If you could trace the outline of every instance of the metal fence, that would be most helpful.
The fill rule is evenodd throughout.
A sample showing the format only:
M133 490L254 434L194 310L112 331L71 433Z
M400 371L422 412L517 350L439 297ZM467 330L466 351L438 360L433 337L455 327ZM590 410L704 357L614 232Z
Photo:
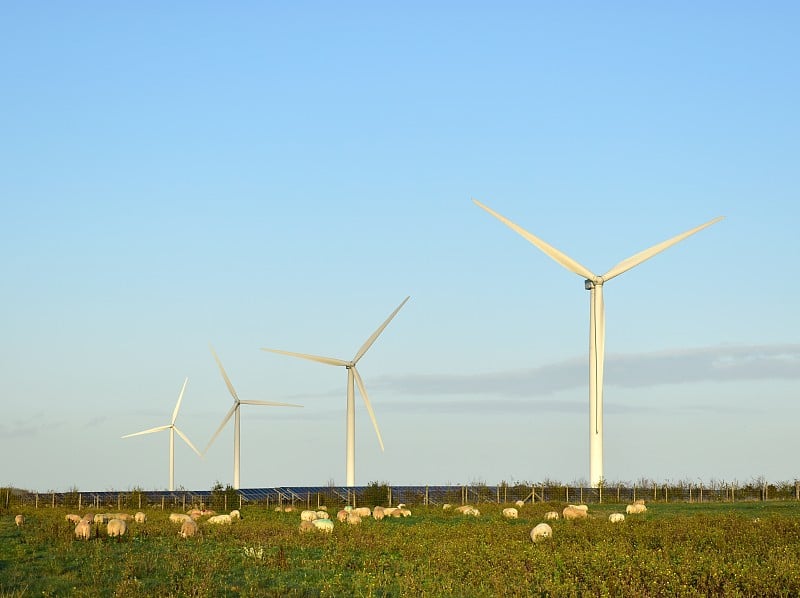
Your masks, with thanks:
M791 483L738 486L732 484L696 485L645 484L637 486L606 486L597 488L550 484L413 486L396 486L376 484L357 487L283 487L235 490L231 488L200 491L126 491L83 492L79 491L41 493L27 492L9 488L0 489L0 505L7 509L16 506L110 510L157 508L164 510L186 510L194 507L227 510L246 506L315 508L324 505L330 508L340 508L346 505L363 506L406 504L420 506L432 506L487 503L510 504L520 501L527 503L581 503L585 504L630 503L640 498L652 502L705 502L783 500L800 500L800 482Z

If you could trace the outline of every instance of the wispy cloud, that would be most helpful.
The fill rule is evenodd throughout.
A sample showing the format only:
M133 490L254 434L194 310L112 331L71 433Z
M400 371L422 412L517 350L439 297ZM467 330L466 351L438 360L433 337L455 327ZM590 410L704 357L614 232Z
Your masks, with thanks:
M781 344L781 345L725 346L631 354L610 354L606 356L605 371L605 386L632 388L693 382L778 379L800 379L800 344ZM390 391L407 395L483 395L513 397L545 397L557 392L587 385L587 358L575 358L532 368L475 374L438 374L387 376L370 379L370 391Z

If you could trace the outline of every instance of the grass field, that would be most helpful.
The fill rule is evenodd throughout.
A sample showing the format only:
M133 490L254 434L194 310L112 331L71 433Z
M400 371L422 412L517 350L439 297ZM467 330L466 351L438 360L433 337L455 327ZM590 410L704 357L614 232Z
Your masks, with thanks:
M500 512L505 505L480 504L481 516L475 519L439 509L411 506L412 516L404 519L366 520L358 527L337 523L332 534L299 534L299 512L279 513L256 506L243 510L244 519L227 528L201 524L202 538L179 539L179 526L168 521L169 512L147 509L148 522L129 525L128 534L119 540L108 538L99 524L91 541L76 541L63 509L25 509L26 525L16 528L12 511L0 516L0 596L548 596L800 596L800 503L787 501L704 504L649 504L646 515L628 516L624 524L609 524L608 513L624 510L624 505L592 505L588 521L552 521L553 540L534 545L528 534L548 510L561 510L563 503L525 505L518 520L504 520Z

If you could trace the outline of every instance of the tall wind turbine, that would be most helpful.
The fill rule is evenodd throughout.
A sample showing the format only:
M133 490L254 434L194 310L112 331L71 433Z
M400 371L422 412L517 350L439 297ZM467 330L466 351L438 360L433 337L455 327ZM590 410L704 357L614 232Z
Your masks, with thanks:
M634 267L677 243L723 219L719 217L638 253L624 260L600 277L571 258L473 198L475 204L495 217L522 236L566 269L585 278L584 287L590 292L589 385L590 411L590 482L593 487L599 486L603 479L603 426L602 413L605 323L603 296L603 287L604 283Z
M242 404L251 405L276 406L301 407L303 406L278 402L259 401L251 400L240 400L216 353L211 345L208 345L220 370L222 376L233 398L234 403L217 430L205 448L204 453L205 454L232 416L235 416L234 423L234 471L233 488L238 490L240 487L240 414L239 409Z
M202 457L202 455L189 439L175 424L178 413L188 380L188 376L184 382L171 418L171 423L168 425L164 425L139 432L122 436L124 438L158 432L166 430L170 430L170 437L169 476L169 490L174 492L174 434L177 433L198 456Z
M344 366L347 370L347 400L346 423L346 485L350 487L355 486L355 412L354 381L358 388L372 422L382 451L384 450L384 446L376 418L362 379L356 368L356 364L363 356L391 321L410 298L410 296L404 299L401 303L380 326L366 341L350 361L333 358L266 348L261 350L296 357L335 366Z

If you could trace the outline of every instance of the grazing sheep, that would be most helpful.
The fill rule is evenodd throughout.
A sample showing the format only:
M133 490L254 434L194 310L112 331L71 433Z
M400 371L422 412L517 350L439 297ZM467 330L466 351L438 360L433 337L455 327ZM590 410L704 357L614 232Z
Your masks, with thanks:
M342 522L346 521L349 513L347 510L343 509L337 513L337 517L338 521Z
M17 514L15 517L15 523L18 527L23 525L24 523L24 516L21 514Z
M558 520L559 518L559 513L555 511L549 511L544 514L544 519L547 520Z
M452 505L449 503L445 503L442 508L444 509L442 510L448 510L452 508Z
M146 515L145 513L140 511L141 512L137 512L134 516L134 519L136 523L144 523L146 520Z
M311 510L303 510L300 515L302 521L307 521L311 522L318 518L316 512Z
M626 513L631 514L640 514L645 513L647 509L645 505L641 503L635 503L626 507Z
M312 521L301 520L299 527L299 531L302 533L307 533L317 529Z
M76 539L80 539L89 540L91 536L92 527L90 522L84 519L83 519L76 524L74 532Z
M199 529L197 524L195 520L188 516L187 519L183 520L180 531L179 532L179 536L183 538L193 537L199 535Z
M200 509L195 509L188 510L187 515L196 521L199 518L203 515L203 511Z
M470 505L463 505L454 509L455 512L462 514L464 514L474 508Z
M567 506L569 507L564 508L562 512L563 518L566 520L573 520L584 519L588 517L587 510L581 509L576 508L572 506Z
M328 533L332 533L334 525L330 519L316 519L312 523L316 528L317 530Z
M112 518L114 519L109 520L107 527L107 533L109 537L120 537L126 533L127 529L127 525L125 520L116 518Z
M609 521L612 523L619 523L624 521L625 519L625 515L621 513L613 513L609 515Z
M504 508L502 512L503 517L511 519L515 519L518 518L518 512L516 508Z
M533 528L530 533L531 540L535 543L552 538L553 531L550 525L546 523L540 523Z
M385 515L384 508L381 506L375 506L372 511L372 515L375 520L379 521L383 519Z
M399 510L402 517L407 517L411 516L411 512L409 509L405 508L400 508Z
M133 516L129 514L125 513L114 513L116 514L108 515L109 520L114 518L122 520L127 522L133 520Z
M81 516L80 516L76 514L67 514L65 517L66 521L68 521L73 524L76 524L81 521Z
M568 505L568 507L569 507L581 510L588 512L588 505L580 504L582 505Z
M316 511L316 518L319 519L330 519L330 515L325 511L324 511L318 510L320 511Z
M95 514L93 518L93 522L96 524L107 524L108 522L112 517L108 514ZM84 517L84 518L88 517L88 515Z
M243 518L239 510L234 510L230 512L230 516L232 520L239 520L243 519Z
M360 507L352 510L351 512L363 518L367 518L371 516L371 509L368 507Z
M210 517L207 521L207 523L217 525L228 525L232 524L232 518L230 514L220 514L222 515L217 515Z
M383 509L383 511L384 517L388 517L393 516L396 511L398 511L397 507L387 507Z
M361 516L353 512L352 512L347 515L346 522L351 525L356 525L361 524L362 520Z
M521 508L524 506L525 502L522 500L518 500L514 503L517 508Z
M169 516L169 521L173 523L182 523L189 520L194 520L190 515L179 513L171 513Z

